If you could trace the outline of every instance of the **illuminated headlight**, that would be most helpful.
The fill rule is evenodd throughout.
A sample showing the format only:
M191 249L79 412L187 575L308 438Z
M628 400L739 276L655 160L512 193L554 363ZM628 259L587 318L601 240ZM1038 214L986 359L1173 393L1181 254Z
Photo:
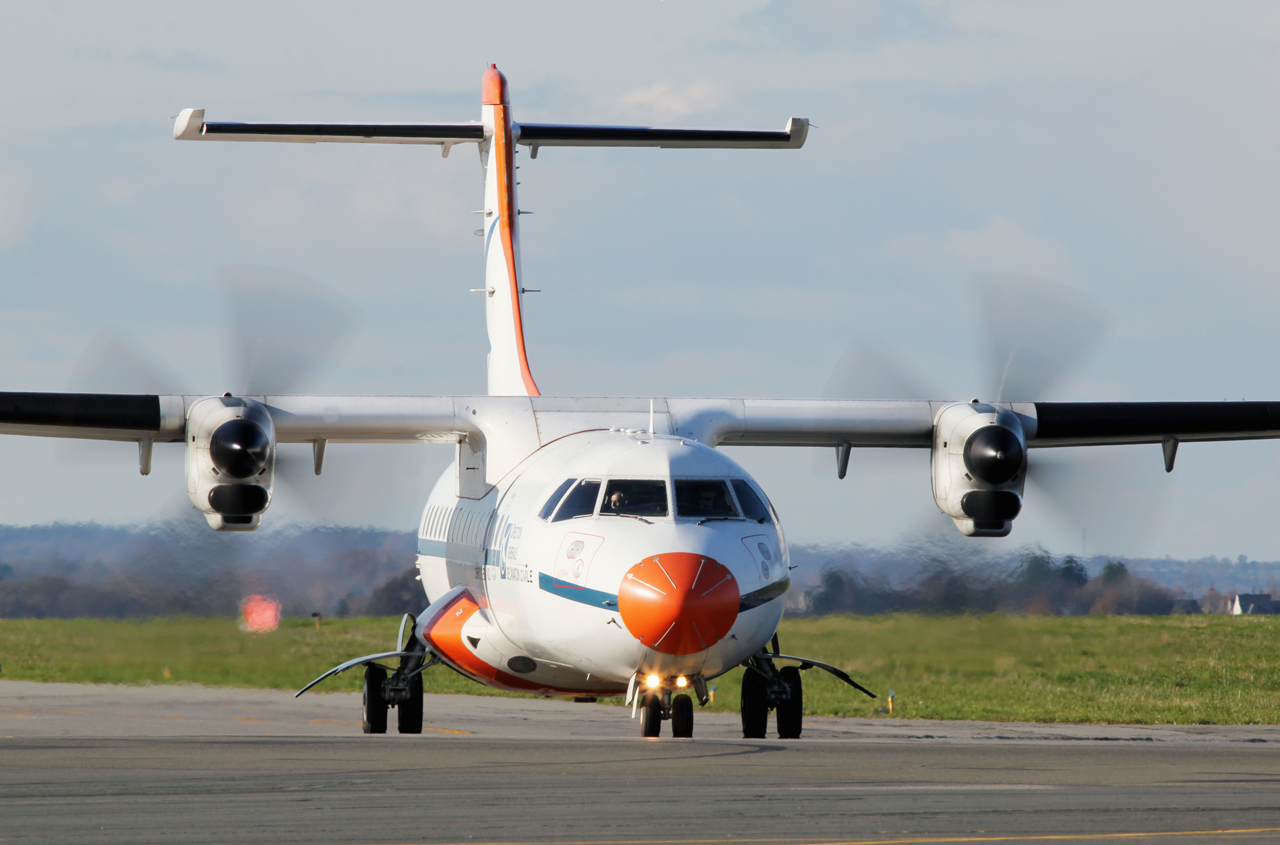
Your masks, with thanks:
M688 684L688 679L684 676L679 676L676 680L676 686L680 688L685 688Z
M647 677L646 682L647 686L652 689L659 687L660 683L660 678L656 675L651 675Z

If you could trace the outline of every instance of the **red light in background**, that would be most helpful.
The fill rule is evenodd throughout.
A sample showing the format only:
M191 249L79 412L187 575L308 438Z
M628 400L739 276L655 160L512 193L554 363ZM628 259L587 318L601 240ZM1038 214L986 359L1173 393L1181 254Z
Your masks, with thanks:
M281 605L274 599L264 595L254 594L244 598L241 603L242 629L248 632L267 632L275 630L279 624L281 616Z

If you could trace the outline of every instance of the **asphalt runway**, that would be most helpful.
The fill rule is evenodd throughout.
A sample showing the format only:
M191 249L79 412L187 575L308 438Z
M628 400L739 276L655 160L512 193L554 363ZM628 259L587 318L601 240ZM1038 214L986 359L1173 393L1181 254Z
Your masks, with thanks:
M745 843L1089 841L1195 842L1280 840L1280 728L1272 726L1214 727L1081 726L808 718L803 740L743 741L735 716L698 713L694 740L642 740L628 710L613 706L464 696L429 697L422 736L363 736L359 731L359 697L351 694L309 694L295 701L289 693L174 686L120 687L0 682L0 843L304 842L313 843Z

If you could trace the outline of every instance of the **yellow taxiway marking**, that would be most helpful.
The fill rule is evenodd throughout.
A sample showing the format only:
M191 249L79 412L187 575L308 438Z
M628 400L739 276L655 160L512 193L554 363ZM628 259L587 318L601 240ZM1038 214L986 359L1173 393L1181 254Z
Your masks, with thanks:
M244 717L234 717L234 720L238 721L253 722L264 722L268 721L267 719Z
M973 843L1132 839L1182 836L1235 836L1280 833L1280 827L1266 828L1132 832L1118 833L1027 835L930 837L880 839L836 840L805 838L738 839L734 838L661 840L649 839L542 842L484 842L448 843L448 845L638 845L712 845L734 845L738 843L805 843L812 845L920 845L927 843Z

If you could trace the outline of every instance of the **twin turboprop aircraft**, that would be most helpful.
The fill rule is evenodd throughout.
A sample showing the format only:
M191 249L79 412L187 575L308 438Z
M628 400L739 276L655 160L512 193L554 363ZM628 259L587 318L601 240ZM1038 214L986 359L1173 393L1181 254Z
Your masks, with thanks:
M800 149L809 123L793 117L782 131L710 130L516 123L511 113L506 78L492 65L483 76L480 122L386 125L211 123L201 110L183 110L174 125L177 140L386 143L477 146L485 177L483 220L489 395L481 396L155 395L0 393L0 433L138 442L140 471L149 473L153 443L183 443L188 495L216 531L254 530L271 502L279 443L311 443L318 475L328 443L444 443L454 445L457 459L431 492L418 528L418 564L429 607L404 619L395 650L353 659L308 684L357 666L364 666L364 731L385 733L391 707L404 734L422 731L422 671L440 662L483 684L516 691L587 698L625 695L646 737L658 736L666 720L674 736L693 736L693 697L706 704L710 679L744 665L741 710L744 737L764 738L771 709L780 738L799 737L804 709L800 669L820 667L867 693L838 668L780 653L777 630L790 580L787 544L778 515L752 476L715 448L722 444L835 448L841 478L852 448L929 448L934 501L965 536L1006 536L1021 508L1030 448L1144 443L1161 444L1168 471L1181 441L1280 438L1280 403L1081 403L542 397L531 372L524 343L515 157L523 146L533 159L541 147L580 146Z

